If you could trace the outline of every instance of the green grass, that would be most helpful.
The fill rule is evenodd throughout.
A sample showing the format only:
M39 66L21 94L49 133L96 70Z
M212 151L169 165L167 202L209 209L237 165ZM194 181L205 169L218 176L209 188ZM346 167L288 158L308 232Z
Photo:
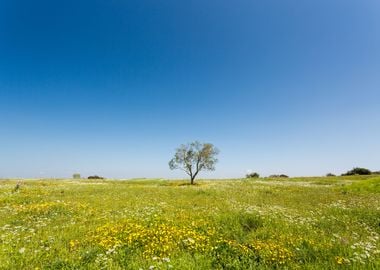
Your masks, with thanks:
M380 193L380 177L374 177L362 181L356 182L351 185L347 186L346 191L359 192L365 192L376 193Z
M192 187L185 181L138 179L128 181L50 180L24 180L19 190L14 192L17 180L0 180L0 269L309 269L380 269L380 177L349 176L339 177L273 179L202 180Z

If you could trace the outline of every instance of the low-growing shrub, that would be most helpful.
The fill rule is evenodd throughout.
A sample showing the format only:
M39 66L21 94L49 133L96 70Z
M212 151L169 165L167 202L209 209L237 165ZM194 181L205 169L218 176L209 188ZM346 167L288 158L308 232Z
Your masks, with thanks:
M276 175L275 173L274 175L270 175L269 178L287 178L290 177L284 174Z
M106 178L96 175L92 176L89 176L88 179L104 179Z
M246 178L258 178L261 176L256 172L252 172L254 173L250 173L246 175Z
M335 177L336 175L332 173L327 173L326 176L329 177Z
M357 167L350 170L345 173L341 175L343 176L360 175L370 175L371 173L371 171L369 169Z

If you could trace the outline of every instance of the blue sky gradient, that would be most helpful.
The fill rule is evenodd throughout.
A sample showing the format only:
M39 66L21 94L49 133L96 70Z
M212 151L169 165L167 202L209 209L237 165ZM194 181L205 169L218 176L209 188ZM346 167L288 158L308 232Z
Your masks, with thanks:
M249 169L264 175L283 173L294 176L309 175L323 175L328 172L341 173L355 166L361 166L380 171L380 2L376 0L262 1L241 0L233 1L150 1L94 0L90 1L0 0L0 177L70 177L75 171L84 175L97 174L109 177L185 177L184 173L169 170L168 162L179 144L197 140L214 143L221 151L216 171L199 175L203 177L242 177Z

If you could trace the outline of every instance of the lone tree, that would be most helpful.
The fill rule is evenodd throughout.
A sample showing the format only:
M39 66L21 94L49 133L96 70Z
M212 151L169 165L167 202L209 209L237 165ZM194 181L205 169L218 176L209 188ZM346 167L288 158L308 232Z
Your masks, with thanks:
M217 161L218 161L216 157L219 151L213 144L207 143L201 143L197 141L185 145L181 145L176 151L174 158L169 162L169 166L171 170L180 169L190 176L191 184L194 184L194 180L200 171L211 171L215 170L215 165Z

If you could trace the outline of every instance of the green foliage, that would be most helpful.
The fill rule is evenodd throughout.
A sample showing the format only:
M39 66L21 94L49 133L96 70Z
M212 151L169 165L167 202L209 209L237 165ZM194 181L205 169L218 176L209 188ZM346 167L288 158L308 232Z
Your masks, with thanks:
M287 178L290 177L284 174L272 174L274 175L270 175L269 178Z
M181 145L176 151L174 158L169 161L169 166L171 170L180 169L190 176L191 184L194 184L194 180L200 171L211 171L215 170L215 165L218 161L216 157L220 151L212 144L208 143L201 143L197 141L185 145Z
M342 176L359 175L371 175L371 171L369 169L356 167L351 170L347 171L346 173L342 174Z
M81 177L82 176L78 173L74 173L73 175L73 179L80 179Z
M246 178L258 178L261 176L256 172L251 172L253 173L248 173L246 176Z
M336 175L332 173L327 173L326 176L329 177L335 177Z
M92 176L89 176L88 179L96 179L94 180L98 179L99 180L104 179L106 178L96 175Z

